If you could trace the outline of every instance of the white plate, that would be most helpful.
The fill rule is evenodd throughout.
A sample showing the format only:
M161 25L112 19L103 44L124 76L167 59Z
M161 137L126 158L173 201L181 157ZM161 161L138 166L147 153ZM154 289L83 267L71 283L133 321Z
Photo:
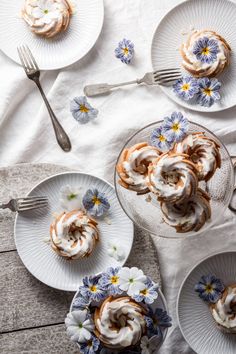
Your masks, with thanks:
M76 8L75 13L72 17L68 30L51 39L47 39L33 34L28 26L20 16L21 9L25 0L1 0L0 11L0 48L5 54L18 63L20 63L16 47L26 43L32 51L41 70L49 70L58 69L69 65L81 59L94 45L102 29L104 14L103 0L72 0Z
M163 19L159 25L154 35L152 45L152 64L154 70L181 66L181 57L178 50L187 37L180 32L189 32L192 28L200 30L203 29L210 29L215 31L224 37L232 48L231 63L229 67L225 69L219 79L222 83L221 93L222 97L220 101L209 108L200 106L199 104L192 104L178 98L172 89L172 86L165 87L160 86L164 93L177 103L187 108L197 111L209 112L220 111L236 105L236 20L236 4L230 1L224 0L192 0L180 4L170 11Z
M113 186L109 184L105 181L96 177L81 173L75 172L70 172L56 175L46 179L33 188L29 195L44 195L48 196L49 202L49 207L45 210L44 208L17 214L15 224L15 239L17 250L21 259L26 267L37 279L50 286L59 289L69 291L76 291L84 276L99 273L111 266L123 265L129 256L133 241L133 224L125 214L121 208L117 199ZM100 191L105 193L111 206L108 216L111 224L109 225L106 219L99 221L100 241L97 245L91 256L85 259L70 261L66 260L55 253L49 244L45 242L45 238L49 236L49 229L50 225L53 220L53 213L61 210L59 200L60 188L67 184L77 187L81 187L82 196L88 188L96 188ZM122 262L118 262L113 258L108 255L107 251L109 242L119 244L123 249L125 256Z
M200 279L202 275L213 274L220 278L226 286L235 283L236 279L236 251L219 253L209 257L202 261L193 268L187 276L182 285L178 296L177 307L177 314L180 328L185 339L195 352L199 354L236 354L236 336L231 334L224 334L218 329L216 324L206 303L200 299L198 295L194 290L194 286Z

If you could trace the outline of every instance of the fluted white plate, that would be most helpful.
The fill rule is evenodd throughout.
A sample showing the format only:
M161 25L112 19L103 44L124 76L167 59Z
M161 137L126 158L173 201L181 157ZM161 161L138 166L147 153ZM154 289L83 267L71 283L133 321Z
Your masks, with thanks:
M160 86L164 93L177 103L187 108L197 111L209 112L220 111L236 105L236 20L236 4L227 0L195 0L184 2L172 9L162 20L157 28L153 38L151 52L153 69L156 70L166 68L181 67L181 56L179 52L179 48L189 35L181 33L190 33L192 29L202 30L203 29L209 29L215 31L224 37L232 48L231 63L218 78L222 83L221 93L222 97L220 101L209 108L203 107L198 104L183 100L177 97L173 91L172 86Z
M84 276L99 273L111 266L123 265L126 261L129 255L133 241L133 224L120 207L113 186L103 180L91 175L75 172L69 172L56 175L46 179L33 188L29 195L46 195L49 200L49 205L47 209L43 208L17 214L15 224L15 240L18 253L22 261L26 267L37 279L50 286L61 290L72 291L76 291ZM49 231L50 225L53 220L53 213L62 211L59 200L61 186L68 185L80 187L82 196L88 188L96 188L100 191L105 193L111 206L107 218L99 219L98 225L100 236L100 240L93 252L88 258L77 260L69 261L58 255L52 250L50 245L45 242L45 238L49 237ZM109 256L107 251L109 243L115 244L120 246L124 252L124 259L120 262Z
M236 251L232 251L230 252L218 253L203 260L192 269L185 279L180 289L177 304L177 314L181 331L185 339L192 348L197 354L236 354L236 335L222 333L218 328L212 316L208 306L204 301L200 299L198 295L194 290L194 286L200 279L202 275L213 274L222 280L226 286L235 283L236 279Z
M72 0L75 7L75 12L71 18L71 21L68 30L49 40L33 34L28 26L20 16L21 10L25 0L1 0L0 7L0 49L15 62L20 63L16 47L26 43L32 51L38 63L40 69L47 70L58 69L69 65L77 61L87 54L89 50L93 47L102 29L104 14L103 0Z

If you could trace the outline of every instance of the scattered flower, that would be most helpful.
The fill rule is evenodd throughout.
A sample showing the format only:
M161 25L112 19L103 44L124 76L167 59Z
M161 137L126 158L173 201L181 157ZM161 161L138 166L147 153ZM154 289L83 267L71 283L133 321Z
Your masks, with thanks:
M153 130L152 134L151 132L150 140L152 145L162 150L169 150L173 143L173 142L170 138L166 133L163 128L164 127L160 127Z
M114 243L109 243L108 245L108 249L107 251L109 256L117 260L118 262L123 260L125 257L125 253L122 247L118 245L112 244Z
M156 298L157 300L158 294L157 290L158 288L158 284L155 284L148 276L145 282L145 287L144 289L139 291L139 293L134 295L133 298L136 302L140 302L144 301L145 303L149 304L153 303Z
M100 344L100 342L95 336L91 336L91 338L85 342L84 343L80 343L79 348L80 346L80 352L83 354L92 354L96 353L99 348Z
M73 302L73 308L81 309L85 309L86 308L90 305L91 301L89 297L85 297L80 294L81 295L77 297Z
M77 310L67 314L67 316L65 320L65 322L67 329L67 333L71 340L75 342L83 342L91 339L91 333L94 329L94 324L90 316L89 315L87 310Z
M160 308L156 308L154 312L150 307L149 310L148 316L145 317L147 327L150 333L153 335L156 334L154 335L162 336L162 328L167 328L172 326L172 318L168 315L166 311Z
M118 273L121 268L119 267L115 268L109 267L106 272L102 274L100 279L99 282L99 283L103 289L109 292L109 295L113 295L114 296L122 293L122 291L119 287L120 281L120 277L119 279Z
M105 298L106 294L102 288L100 287L99 282L100 277L98 276L91 277L93 276L87 277L83 278L83 286L80 286L79 290L82 295L83 296L90 299L91 302L91 300L99 302L100 301Z
M176 94L181 98L187 101L188 100L192 99L199 90L199 87L198 80L190 76L186 76L179 79L177 80L173 86L173 89Z
M129 64L131 61L133 57L134 53L134 45L130 40L124 39L123 40L119 42L118 46L115 50L115 54L118 59L119 59L124 63Z
M81 97L76 97L71 101L70 106L70 110L73 116L76 120L82 124L85 124L92 120L96 118L98 114L98 110L93 108L88 102L86 97L84 96L79 96Z
M189 123L187 118L185 118L181 112L173 112L170 117L166 117L164 120L163 130L165 131L171 141L178 142L182 140L186 134L188 130Z
M129 267L124 267L119 270L118 275L120 278L120 289L127 292L128 295L132 297L133 296L140 292L140 291L145 289L146 276L144 275L142 270L141 270L136 267L128 268Z
M193 54L195 54L197 59L203 63L207 63L208 64L212 63L217 60L217 55L219 51L219 46L216 40L212 39L210 39L207 37L203 37L196 41L193 48Z
M146 336L142 337L140 346L142 351L141 350L141 354L152 354L156 353L159 342L160 344L161 338L158 336L156 335L150 338L149 338Z
M41 22L45 24L50 24L52 20L57 19L59 15L58 4L52 1L48 0L39 0L34 7L32 13L33 17L37 19L40 19Z
M215 101L220 100L221 97L219 91L221 87L221 83L215 78L211 79L207 78L202 78L198 80L199 84L199 91L197 95L197 102L202 106L209 107L213 105Z
M211 303L215 303L220 299L223 292L225 288L221 280L212 275L208 274L210 275L202 276L200 280L195 286L195 291L199 293L199 297L205 301Z
M66 210L71 211L80 208L82 204L81 197L78 189L69 185L64 185L66 186L61 187L60 192L60 203L62 208Z
M105 193L100 192L96 189L88 189L86 193L83 198L83 203L84 207L91 215L99 217L106 213L110 207L110 205L107 198L106 197Z

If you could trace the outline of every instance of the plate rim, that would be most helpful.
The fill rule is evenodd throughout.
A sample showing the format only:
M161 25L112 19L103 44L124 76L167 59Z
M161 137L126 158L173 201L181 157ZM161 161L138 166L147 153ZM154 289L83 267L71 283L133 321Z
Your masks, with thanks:
M70 171L60 172L52 175L41 180L41 181L34 185L26 195L27 196L29 196L31 192L39 186L46 181L58 176L70 174L76 174L90 177L94 177L98 179L104 183L109 185L113 190L115 193L116 198L117 198L115 190L115 188L111 183L100 177L87 173L82 172L80 171L72 170ZM18 255L27 271L39 281L50 287L58 290L70 292L73 292L78 291L72 289L68 287L67 288L59 287L52 286L38 277L33 274L23 260L18 250L16 231L16 229L17 221L19 217L19 213L17 212L15 216L14 225L14 241L16 246L16 250ZM120 262L123 267L129 257L133 246L134 238L134 225L131 219L129 218L128 218L131 224L132 230L132 240L131 247L124 260ZM128 216L125 213L126 217Z
M194 265L188 272L184 278L180 286L177 297L176 306L176 313L177 323L184 339L190 347L191 348L198 354L198 353L191 343L188 341L185 335L182 327L181 324L179 313L179 306L181 299L181 293L184 286L187 280L193 271L200 265L205 261L209 260L211 258L224 254L235 254L236 256L236 248L232 249L234 250L227 251L223 251L215 253L215 252L203 258Z
M173 102L176 104L192 111L206 113L213 113L225 111L232 108L236 106L236 101L235 99L235 103L229 106L222 108L219 107L217 108L213 106L209 109L208 107L204 107L199 105L199 109L197 105L196 106L188 105L186 101L182 100L178 101L175 97L176 96L171 96L168 92L165 86L159 85L158 85L161 90L165 95L167 97ZM169 15L186 4L187 0L183 0L178 4L170 9L161 19L156 28L153 34L151 44L151 48L150 52L151 56L152 69L154 70L153 59L153 50L154 38L158 35L159 29L162 23L166 20ZM233 4L236 9L236 3L231 0L222 0L226 2L224 3L229 3Z
M45 71L49 71L58 70L69 67L70 66L78 62L82 59L90 52L97 42L98 39L102 31L102 30L104 23L104 15L105 13L104 0L97 0L99 3L100 9L101 11L100 22L98 26L98 30L93 42L80 58L77 58L78 55L75 55L74 59L70 59L72 60L67 63L62 65L56 65L46 66L40 65L40 70ZM4 51L4 50L1 45L0 49L9 59L20 66L21 66L20 59L17 60Z

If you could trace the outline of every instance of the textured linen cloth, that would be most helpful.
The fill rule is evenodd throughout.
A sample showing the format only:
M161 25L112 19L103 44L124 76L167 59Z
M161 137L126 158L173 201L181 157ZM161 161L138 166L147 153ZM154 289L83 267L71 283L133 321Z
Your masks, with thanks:
M24 162L44 162L60 164L99 176L113 182L114 165L118 154L127 138L138 129L152 122L159 120L174 110L181 110L190 119L206 126L222 139L232 155L236 155L236 108L213 114L208 113L202 114L184 110L166 97L158 87L136 86L116 90L109 95L88 100L94 107L99 109L99 115L96 120L85 125L81 125L72 118L69 108L69 102L73 97L83 95L84 84L104 82L112 83L129 80L140 77L147 71L152 71L150 54L152 37L157 25L163 16L174 6L178 4L180 0L105 0L105 18L102 32L95 46L82 60L65 69L42 73L42 84L57 116L71 138L73 149L71 153L64 153L57 145L50 119L36 87L25 75L23 69L0 52L0 165L4 166ZM199 235L183 240L169 240L153 236L159 257L164 291L174 323L161 350L161 354L170 354L193 353L181 335L176 318L176 299L179 288L185 276L195 263L212 253L225 250L236 250L235 215L228 210L222 222L203 235ZM118 42L125 37L135 43L135 59L133 65L125 65L114 57L114 50Z

